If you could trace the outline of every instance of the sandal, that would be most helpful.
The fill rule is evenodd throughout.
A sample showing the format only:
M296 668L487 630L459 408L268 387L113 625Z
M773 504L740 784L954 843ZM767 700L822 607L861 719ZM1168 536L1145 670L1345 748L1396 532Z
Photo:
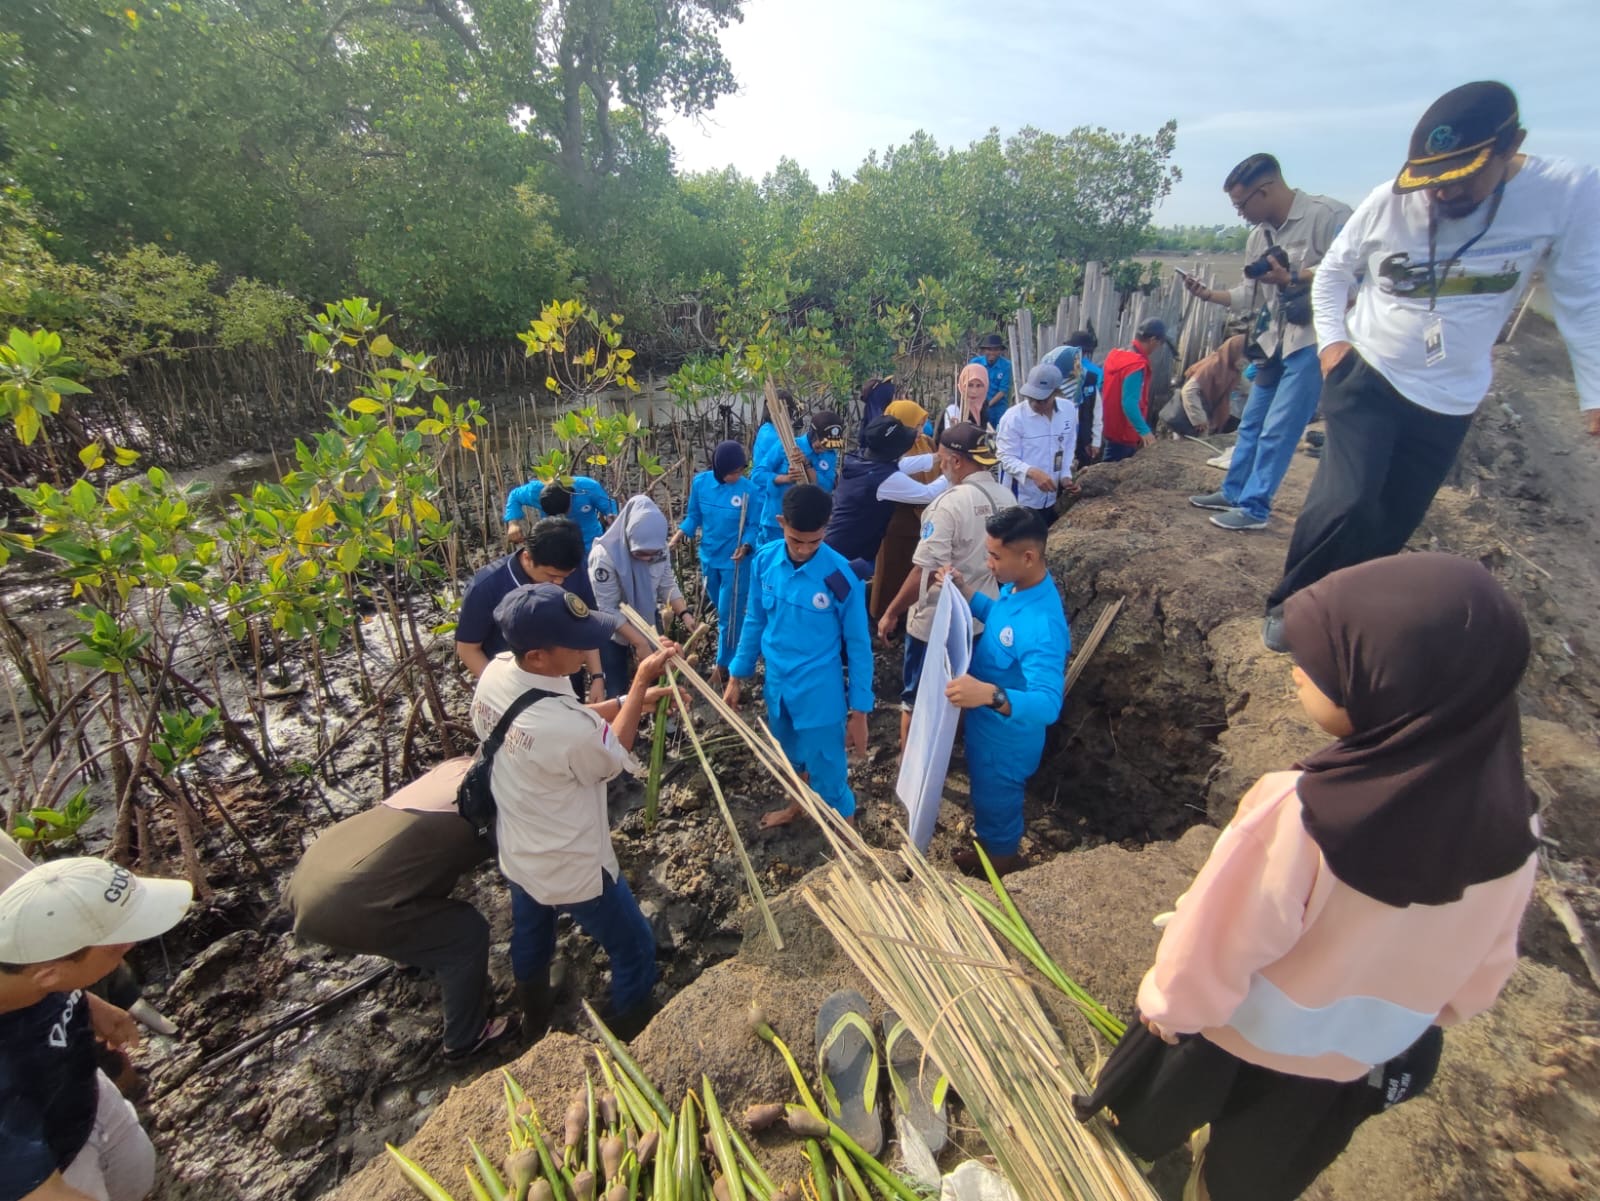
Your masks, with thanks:
M829 996L819 1009L816 1030L818 1068L822 1086L824 1108L829 1118L849 1135L867 1155L875 1157L884 1149L884 1131L881 1116L876 1108L879 1059L867 1001L858 991L844 990Z
M518 1029L518 1025L511 1016L501 1015L488 1018L474 1043L458 1049L446 1048L443 1052L443 1059L448 1062L459 1062L467 1059L497 1042L515 1033Z
M891 1093L897 1115L903 1115L910 1126L921 1138L930 1153L936 1156L948 1142L948 1120L944 1109L950 1084L949 1080L926 1055L920 1043L905 1024L893 1012L886 1012L882 1020L884 1054L887 1064Z

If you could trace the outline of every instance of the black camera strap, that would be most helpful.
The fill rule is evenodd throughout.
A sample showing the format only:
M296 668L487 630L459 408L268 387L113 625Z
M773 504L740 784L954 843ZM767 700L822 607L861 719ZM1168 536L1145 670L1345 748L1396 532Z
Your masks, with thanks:
M1444 262L1442 272L1437 257L1437 243L1438 221L1437 211L1432 201L1428 201L1429 281L1429 311L1433 312L1451 265L1468 252L1490 230L1496 217L1503 198L1506 182L1503 177L1492 194L1485 224L1480 231L1465 242Z

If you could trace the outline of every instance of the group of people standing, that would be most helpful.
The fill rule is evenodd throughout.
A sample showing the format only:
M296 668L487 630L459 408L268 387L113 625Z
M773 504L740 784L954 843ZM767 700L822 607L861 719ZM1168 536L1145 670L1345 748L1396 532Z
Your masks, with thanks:
M1303 429L1320 403L1328 424L1325 449L1266 614L1265 643L1290 655L1298 698L1332 744L1252 788L1174 912L1138 994L1139 1021L1111 1055L1081 1113L1111 1108L1129 1149L1152 1160L1194 1135L1188 1199L1291 1201L1344 1147L1359 1123L1427 1087L1446 1027L1490 1006L1515 968L1517 928L1532 891L1540 824L1523 773L1516 689L1529 658L1529 631L1514 603L1481 565L1442 554L1398 555L1447 474L1490 381L1490 345L1539 266L1573 358L1589 434L1600 430L1600 171L1520 152L1525 135L1509 88L1485 81L1447 92L1419 121L1403 169L1355 208L1289 188L1271 155L1251 155L1227 176L1224 190L1252 227L1246 281L1227 291L1188 281L1196 297L1244 312L1248 328L1190 374L1167 418L1212 433L1228 421L1233 387L1253 374L1228 475L1216 493L1191 498L1223 530L1261 529ZM670 549L695 538L728 703L737 705L761 662L769 727L824 802L852 818L847 752L865 747L874 694L874 640L900 635L902 743L926 663L931 615L942 588L960 588L978 628L969 671L946 685L945 698L962 710L976 840L1002 873L1021 867L1022 795L1061 707L1070 633L1044 546L1076 462L1125 459L1153 440L1151 399L1167 330L1150 321L1100 362L1088 330L1048 352L1015 390L998 336L984 338L941 422L880 379L867 385L855 449L831 409L811 414L792 450L769 421L750 452L727 440L692 482L677 531L647 494L617 504L588 477L519 487L506 500L510 552L473 576L456 626L457 655L476 681L470 720L488 746L497 812L492 845L460 818L455 801L468 761L447 761L374 807L326 829L306 852L285 896L299 935L350 952L379 954L434 973L441 983L447 1058L546 1027L560 982L552 974L556 916L567 912L609 955L612 1029L629 1038L652 1014L656 943L611 848L606 784L638 766L631 748L679 642L652 643L620 616L624 605L694 636L699 624L673 574ZM154 1156L132 1110L95 1066L95 1040L124 1045L137 1036L128 1014L85 993L136 942L170 930L191 903L188 884L139 878L99 860L69 859L9 872L0 883L0 1178L11 1197L136 1198L150 1190ZM516 1013L496 1015L488 987L489 923L451 889L492 855L509 885Z

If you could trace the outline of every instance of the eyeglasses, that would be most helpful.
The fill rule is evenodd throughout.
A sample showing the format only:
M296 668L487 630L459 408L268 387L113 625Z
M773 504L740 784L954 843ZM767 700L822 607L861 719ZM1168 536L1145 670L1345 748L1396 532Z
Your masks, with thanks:
M1242 200L1235 202L1233 206L1238 213L1242 214L1253 199L1260 194L1270 186L1270 181L1259 185L1244 197Z

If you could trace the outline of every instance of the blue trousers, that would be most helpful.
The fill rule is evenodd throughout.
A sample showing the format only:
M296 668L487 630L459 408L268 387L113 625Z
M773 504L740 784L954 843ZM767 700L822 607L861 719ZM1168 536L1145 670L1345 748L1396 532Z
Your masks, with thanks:
M737 638L743 624L743 618L748 601L750 578L754 570L752 556L747 555L744 559L724 567L702 566L705 588L715 607L719 621L717 667L726 668L730 664L737 648ZM737 576L737 596L735 592L735 576Z
M1281 376L1275 385L1253 385L1247 400L1229 470L1221 490L1230 503L1258 520L1267 520L1273 500L1306 427L1315 413L1322 383L1316 346L1307 346L1284 357Z
M631 684L634 667L631 646L608 641L599 648L601 667L605 674L605 690L607 698L619 698L627 692Z
M515 979L520 981L536 978L546 971L554 954L556 917L562 911L571 915L582 930L604 948L609 958L612 975L611 993L613 1014L620 1014L647 1000L657 977L654 935L625 880L605 874L602 894L587 901L559 906L541 905L514 882L510 883L513 926L509 950Z
M855 797L848 783L848 763L845 742L846 731L843 724L804 728L795 728L790 712L781 705L768 710L769 727L796 770L806 774L811 788L844 818L853 817L856 807Z
M965 757L970 783L975 835L988 855L1012 855L1018 851L1024 828L1024 788L1040 764L1045 738L1044 727L1023 726L988 709L972 709L965 713Z

